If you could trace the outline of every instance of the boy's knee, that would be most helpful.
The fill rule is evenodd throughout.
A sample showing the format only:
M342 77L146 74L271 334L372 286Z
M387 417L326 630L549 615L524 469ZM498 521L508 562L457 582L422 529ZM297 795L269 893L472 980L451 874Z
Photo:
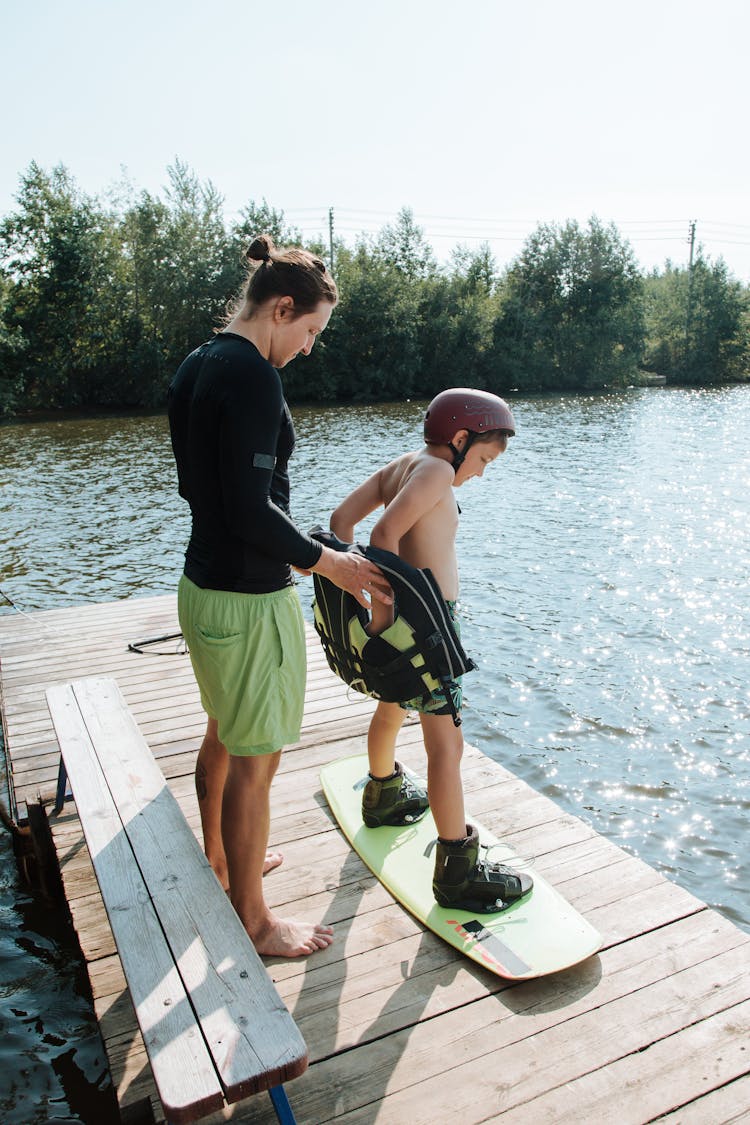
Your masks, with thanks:
M402 724L405 717L405 712L396 704L379 702L371 720L371 726L375 726L388 729L399 728Z
M428 755L433 754L442 756L449 755L459 763L463 755L464 743L463 736L460 728L456 728L450 715L443 716L421 716L425 745Z

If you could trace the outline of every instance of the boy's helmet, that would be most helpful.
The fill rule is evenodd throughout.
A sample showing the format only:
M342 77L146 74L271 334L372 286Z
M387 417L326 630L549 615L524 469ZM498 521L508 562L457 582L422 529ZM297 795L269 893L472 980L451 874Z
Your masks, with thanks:
M503 399L489 392L464 388L451 388L438 394L429 405L424 420L424 439L426 443L449 444L458 430L466 429L472 434L479 434L492 430L501 430L510 436L515 435L515 422L510 409Z

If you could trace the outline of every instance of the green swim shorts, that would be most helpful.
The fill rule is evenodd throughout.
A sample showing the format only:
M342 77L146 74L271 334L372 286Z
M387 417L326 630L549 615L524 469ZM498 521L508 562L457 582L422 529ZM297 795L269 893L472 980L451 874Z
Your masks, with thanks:
M299 740L304 703L306 672L306 650L303 618L296 588L291 586L265 594L249 594L199 588L183 574L178 585L178 615L200 691L201 703L208 716L217 720L219 738L231 755L248 756L272 753Z
M422 714L445 715L452 715L452 710L446 699L442 689L437 689L424 695L399 704L402 709L416 711ZM456 712L460 714L463 700L462 679L460 675L456 680L451 680L448 686ZM446 599L445 603L459 639L461 634L460 623L456 610L457 601Z

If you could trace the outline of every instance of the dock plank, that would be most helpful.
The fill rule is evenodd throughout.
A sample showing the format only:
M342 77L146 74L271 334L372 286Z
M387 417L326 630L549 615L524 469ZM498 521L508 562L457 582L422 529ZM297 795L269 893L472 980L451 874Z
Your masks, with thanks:
M750 935L540 793L473 747L466 747L464 774L468 808L533 864L604 935L602 952L578 967L549 978L511 985L468 961L421 927L390 896L346 844L322 798L318 769L331 758L364 752L372 702L345 689L328 670L314 634L308 629L309 668L304 726L299 743L284 753L274 786L271 843L285 854L284 864L265 881L269 903L276 909L335 925L336 941L307 961L265 960L280 993L310 1046L310 1068L289 1087L299 1125L336 1123L520 1122L608 1121L642 1123L658 1119L681 1125L750 1120L750 1064L746 1047L750 1015ZM18 807L54 794L58 744L43 701L46 686L90 673L114 675L194 834L202 839L192 771L205 724L187 655L130 653L127 642L177 631L175 598L164 596L34 613L28 618L0 617L0 703ZM148 1096L159 1111L145 1051L73 802L51 823L65 890L86 963L113 1079L123 1106ZM409 721L400 734L399 757L419 773L425 769L420 726ZM267 1100L253 1099L231 1120L267 1124L275 1119Z

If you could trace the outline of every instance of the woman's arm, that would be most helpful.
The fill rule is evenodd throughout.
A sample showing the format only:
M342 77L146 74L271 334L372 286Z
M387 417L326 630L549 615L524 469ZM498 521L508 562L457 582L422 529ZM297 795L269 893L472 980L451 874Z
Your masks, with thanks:
M285 407L280 379L277 372L262 360L258 360L251 379L247 370L228 366L224 381L226 389L221 411L218 447L222 501L226 523L234 535L249 543L271 558L308 570L320 557L321 547L297 526L289 515L271 499L272 480L276 462L276 453Z

